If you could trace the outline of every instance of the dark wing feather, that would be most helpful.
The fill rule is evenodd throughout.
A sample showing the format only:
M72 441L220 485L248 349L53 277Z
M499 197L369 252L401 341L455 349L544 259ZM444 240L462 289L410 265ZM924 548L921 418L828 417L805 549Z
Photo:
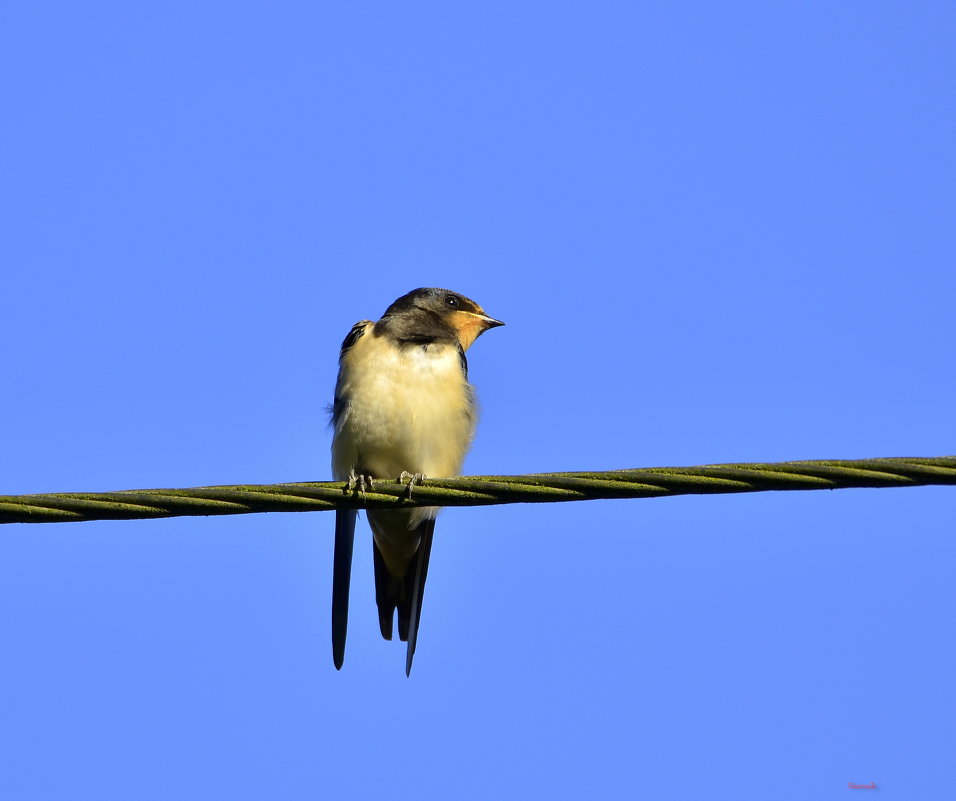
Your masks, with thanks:
M357 510L336 510L336 517L333 568L332 628L333 659L336 669L341 669L344 659L347 630L351 567Z
M330 416L330 425L335 426L347 402L342 398L341 387L342 374L341 363L345 355L366 332L373 322L368 320L361 320L354 325L342 343L339 356L340 368L333 402L329 408Z
M373 323L369 320L362 320L353 325L343 342L340 351L340 361L345 354L357 341L365 332L368 326Z

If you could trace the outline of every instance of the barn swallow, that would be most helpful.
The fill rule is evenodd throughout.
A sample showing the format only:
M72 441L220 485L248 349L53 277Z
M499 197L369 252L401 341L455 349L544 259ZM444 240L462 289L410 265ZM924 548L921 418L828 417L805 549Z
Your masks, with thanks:
M393 301L379 321L362 320L354 325L342 344L332 415L332 469L335 479L346 481L352 490L377 480L408 481L409 490L426 476L447 477L459 474L474 434L476 419L475 391L468 381L466 351L482 332L504 324L486 314L477 303L451 290L420 287ZM406 675L410 672L416 645L427 569L438 507L418 507L402 510L368 511L372 532L376 595L381 635L391 641L396 610L400 640L407 642ZM332 625L333 662L338 670L342 668L346 640L350 578L356 510L336 510L333 570Z

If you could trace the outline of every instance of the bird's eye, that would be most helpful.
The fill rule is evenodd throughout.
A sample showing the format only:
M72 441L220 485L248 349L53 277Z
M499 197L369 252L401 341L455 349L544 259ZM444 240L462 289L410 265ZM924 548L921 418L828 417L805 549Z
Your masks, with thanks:
M445 302L449 307L454 308L459 308L459 299L453 295L449 295L445 297Z

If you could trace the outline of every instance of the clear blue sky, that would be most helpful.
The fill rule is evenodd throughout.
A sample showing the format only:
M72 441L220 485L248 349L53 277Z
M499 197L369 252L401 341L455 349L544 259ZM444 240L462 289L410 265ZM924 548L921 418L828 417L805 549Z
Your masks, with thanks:
M443 285L472 297L509 325L480 339L469 359L484 411L467 472L504 473L748 461L956 453L956 252L956 12L949 2L623 3L8 3L0 13L0 249L3 347L0 494L328 479L328 417L339 343L355 320L379 316L391 300L416 286ZM0 797L22 801L167 801L171 799L839 799L871 780L890 798L946 799L955 792L954 488L769 494L447 510L439 520L415 670L405 679L403 647L380 640L373 604L371 551L364 521L357 548L346 668L334 671L328 642L333 518L327 513L0 527Z

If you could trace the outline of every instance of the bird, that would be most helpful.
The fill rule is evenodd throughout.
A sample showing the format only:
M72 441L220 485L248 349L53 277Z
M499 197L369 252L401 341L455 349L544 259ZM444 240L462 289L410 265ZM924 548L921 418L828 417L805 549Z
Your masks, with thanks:
M489 316L476 302L452 290L429 287L415 289L393 301L378 321L361 320L352 327L341 346L338 375L331 409L333 478L362 493L377 480L396 480L407 484L410 497L413 486L428 478L459 475L476 429L475 391L469 382L466 351L483 332L505 324ZM369 510L367 515L372 533L376 600L382 637L391 641L397 611L399 640L406 641L406 677L410 673L416 648L426 576L438 507L414 507L394 510ZM357 511L353 509L336 510L333 564L332 623L333 664L340 670L344 662L352 557Z

